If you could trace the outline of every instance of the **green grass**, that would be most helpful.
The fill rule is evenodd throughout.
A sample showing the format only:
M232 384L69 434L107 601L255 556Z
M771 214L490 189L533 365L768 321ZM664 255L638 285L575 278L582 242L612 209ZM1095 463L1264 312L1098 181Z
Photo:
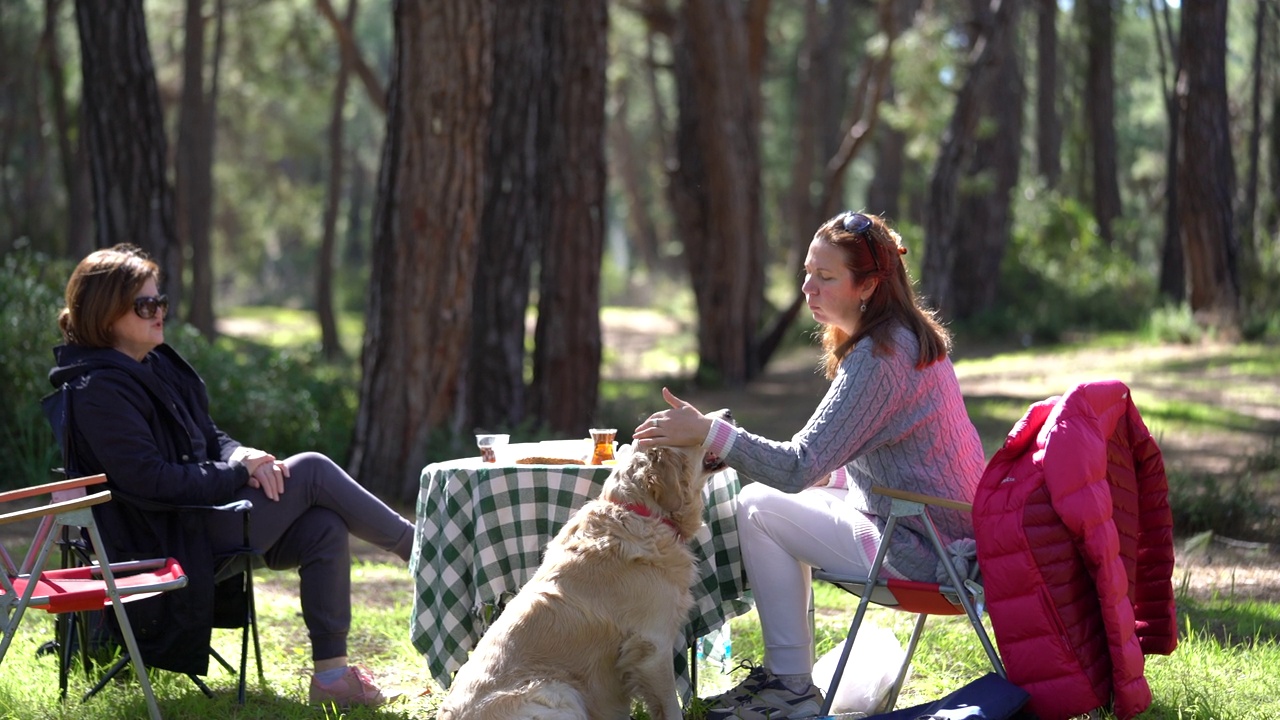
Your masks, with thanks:
M234 678L218 669L208 679L217 696L208 700L184 677L153 671L152 678L165 718L370 718L434 718L443 694L431 681L424 661L408 640L412 608L412 581L402 564L358 562L353 571L354 612L351 657L369 666L385 687L394 686L409 691L402 699L380 710L358 709L342 714L309 707L306 702L309 672L308 644L297 606L297 585L294 573L260 572L257 592L267 683L260 687L252 675L247 705L235 705ZM1143 720L1259 720L1280 717L1280 604L1229 598L1183 599L1178 602L1182 639L1174 655L1148 657L1146 673L1156 699ZM52 618L38 611L26 617L0 672L0 719L110 720L145 716L144 700L133 679L108 686L98 697L82 703L76 694L88 688L82 674L72 677L72 700L59 703L56 666L51 658L35 658L35 649L52 635ZM932 618L928 625L898 706L905 707L939 697L988 671L984 653L967 625L958 618ZM819 653L826 652L844 636L857 599L822 583L815 585L815 611ZM755 612L732 620L733 659L760 661L763 651ZM909 633L910 615L873 607L866 622L890 628L902 643ZM700 670L700 694L709 695L731 686L736 678L704 663ZM225 657L236 658L238 633L217 630L216 643Z
M295 348L319 345L321 335L318 321L315 311L275 306L241 306L221 310L220 321L236 336L248 337L276 348ZM349 357L358 357L362 341L364 322L363 314L351 312L340 312L336 318L340 343Z

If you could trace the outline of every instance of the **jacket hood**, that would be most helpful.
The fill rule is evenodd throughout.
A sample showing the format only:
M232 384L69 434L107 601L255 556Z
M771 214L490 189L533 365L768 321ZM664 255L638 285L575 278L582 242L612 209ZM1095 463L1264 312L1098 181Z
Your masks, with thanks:
M75 380L94 370L110 367L118 368L128 371L136 371L138 362L113 348L96 348L65 344L52 349L56 364L49 372L49 381L54 388L59 388L65 383Z

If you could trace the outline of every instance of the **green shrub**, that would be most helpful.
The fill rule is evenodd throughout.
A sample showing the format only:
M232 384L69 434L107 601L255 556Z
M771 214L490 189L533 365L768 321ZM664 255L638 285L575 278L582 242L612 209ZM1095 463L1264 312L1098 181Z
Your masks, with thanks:
M1020 204L1010 243L1003 260L996 308L962 324L967 331L985 335L1016 335L1027 341L1054 343L1070 333L1137 329L1143 324L1155 302L1156 294L1151 274L1118 248L1108 246L1097 234L1091 212L1075 200L1042 194L1039 202Z
M223 337L211 343L191 327L186 325L167 328L166 341L186 357L205 380L210 398L210 413L220 428L239 441L281 457L309 450L323 452L340 464L345 464L354 423L359 391L354 365L330 365L321 360L318 348L273 348L238 339Z
M1177 306L1165 305L1153 310L1146 324L1146 333L1155 341L1188 344L1197 342L1204 338L1205 331L1196 322L1187 303Z
M19 487L52 480L51 469L61 464L51 432L40 409L39 399L52 390L47 378L52 362L51 349L61 341L55 320L62 305L63 289L71 268L34 252L19 250L5 255L0 263L0 389L0 487Z

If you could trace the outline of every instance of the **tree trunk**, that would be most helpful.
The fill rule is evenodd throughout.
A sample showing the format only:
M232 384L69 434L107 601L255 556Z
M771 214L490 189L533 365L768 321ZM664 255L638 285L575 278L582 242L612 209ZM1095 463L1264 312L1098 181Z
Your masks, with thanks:
M1266 206L1266 210L1264 214L1263 225L1268 236L1279 239L1272 241L1280 243L1280 197L1276 197L1280 192L1280 83L1276 83L1273 76L1273 92L1271 102L1270 122L1268 131L1270 152L1269 156L1270 160L1268 173L1270 186L1273 190L1271 199Z
M184 40L182 60L182 86L177 127L177 141L174 150L174 209L175 241L172 250L174 256L172 277L176 279L169 291L171 307L194 324L195 312L184 304L187 248L191 247L198 201L192 196L200 192L195 187L201 182L199 166L200 145L208 141L206 130L203 126L204 110L205 23L203 13L204 0L186 0L184 18ZM213 333L201 328L202 333L211 338Z
M317 0L317 9L329 23L334 32L340 46L343 58L350 64L348 71L354 71L360 79L370 100L376 109L384 115L387 111L387 102L386 93L373 70L365 61L353 33L354 25L339 18L329 0Z
M883 216L896 226L902 219L902 199L906 162L906 135L892 126L882 126L877 132L875 152L875 167L874 180L867 189L866 208L869 212ZM894 101L894 91L891 85L886 89L885 102L891 105Z
M826 69L820 65L822 44L827 28L817 0L806 0L804 14L804 34L798 47L794 64L796 93L793 102L795 110L793 141L794 151L790 171L789 185L783 206L783 225L792 239L787 248L786 261L789 275L794 275L802 268L808 245L816 226L814 220L815 213L812 186L818 176L819 128L819 99L829 88L818 81Z
M76 0L76 14L81 46L83 97L92 183L96 247L106 247L125 242L136 244L150 254L163 270L162 290L176 293L181 286L181 274L175 274L178 253L171 251L175 244L173 192L167 176L167 143L141 0L122 0L107 3L90 0Z
M208 339L216 335L213 305L213 280L211 242L211 226L213 195L212 165L216 128L216 80L221 52L223 2L217 2L214 18L216 30L215 50L211 61L206 61L204 0L187 0L184 26L183 80L178 127L178 141L175 151L175 196L176 242L173 252L177 257L174 263L176 277L184 277L185 256L189 247L191 262L191 294L188 320ZM170 290L170 303L176 306L183 302L179 293ZM211 80L206 90L204 69L207 62L211 67Z
M812 230L839 211L847 168L874 135L879 123L880 106L892 75L894 48L900 25L912 16L918 3L882 0L877 11L881 31L885 37L884 47L879 56L866 55L852 97L849 125L839 136L834 150L827 158L822 169L820 191L812 206L811 229L796 237L796 244L802 244L806 254ZM756 344L756 353L760 367L767 364L785 336L786 331L804 306L805 296L798 288L790 304L772 319ZM827 25L837 25L838 16L833 15ZM795 273L799 275L803 267L796 266ZM834 12L839 5L831 7Z
M959 91L948 127L944 134L929 188L925 228L926 241L922 263L923 293L927 301L949 318L965 316L970 310L957 285L958 259L972 260L974 234L969 230L967 212L962 219L959 209L965 205L960 199L960 176L970 165L976 146L976 132L984 112L983 104L992 94L989 88L1001 73L1009 45L1005 38L1011 34L1017 3L1010 0L997 0L988 5L980 0L976 4L967 77Z
M710 385L741 386L757 374L761 366L754 337L760 328L764 283L763 261L764 247L760 208L760 150L759 137L761 58L750 55L752 48L764 49L750 37L764 28L748 25L748 19L760 17L759 9L721 0L686 0L673 46L679 115L676 133L677 158L668 188L695 293L698 319L699 382Z
M1183 253L1178 224L1177 177L1179 106L1173 87L1179 74L1177 49L1168 4L1162 1L1158 8L1155 0L1149 0L1150 16L1152 20L1161 82L1162 96L1165 105L1168 131L1165 161L1166 167L1165 178L1164 229L1158 285L1161 296L1178 305L1185 299L1186 281ZM1170 71L1170 61L1174 65Z
M542 250L538 315L530 403L537 417L557 432L578 438L595 420L602 349L600 321L600 272L603 253L606 169L604 159L608 12L606 0L577 0L554 12L550 45L555 114L547 159L550 168L548 229Z
M1253 287L1262 279L1258 260L1260 248L1256 247L1257 239L1255 216L1258 205L1259 183L1259 158L1261 151L1264 60L1266 48L1266 5L1259 1L1255 11L1255 28L1252 67L1252 85L1249 103L1250 125L1247 142L1248 167L1246 172L1244 198L1240 209L1239 218L1242 273L1249 280L1244 287Z
M328 135L329 161L330 165L326 185L326 194L320 251L317 261L316 310L321 332L321 350L324 357L333 360L344 356L339 334L333 300L334 261L338 215L340 208L343 177L345 110L349 81L353 65L354 46L339 40L339 65L334 86ZM349 34L354 25L358 10L358 0L349 0L346 15L338 24ZM327 0L321 0L320 6L328 6Z
M892 125L881 124L876 128L875 169L874 180L868 189L865 207L868 211L885 217L895 226L902 221L902 197L907 158L906 154L907 136ZM911 26L920 6L920 0L912 0L908 2L893 2L895 36ZM885 72L883 95L883 104L892 107L895 102L895 92L891 72Z
M533 0L497 4L497 26L504 28L504 41L494 45L493 104L490 113L485 183L484 209L473 298L473 332L468 377L470 423L478 430L491 431L514 428L526 418L525 363L526 313L529 303L532 269L547 232L549 186L552 170L546 153L552 137L554 91L551 70L551 26L555 3L551 0Z
M634 270L638 265L651 273L659 272L661 265L658 249L659 242L657 228L651 207L652 197L646 171L645 157L631 128L629 115L631 84L626 77L620 79L614 89L611 103L616 110L608 123L609 152L611 176L616 180L626 208L626 225L631 247L634 253L629 269Z
M1036 0L1037 33L1036 142L1037 170L1050 188L1057 187L1061 174L1062 122L1057 103L1060 90L1057 77L1058 63L1058 36L1057 32L1058 0Z
M960 256L966 259L954 265L952 319L966 319L995 307L1000 269L1010 236L1012 221L1012 194L1019 178L1021 143L1010 140L1022 137L1024 85L1017 54L1017 34L1011 30L991 35L987 41L997 45L996 65L982 92L983 118L973 140L974 149L965 172L966 181L959 190L964 220L953 230L961 245ZM1018 24L1018 3L1011 3L1007 28L1016 28ZM984 5L988 0L977 0Z
M1180 61L1181 72L1178 83L1180 151L1177 174L1181 237L1186 260L1188 294L1191 310L1202 325L1219 328L1228 338L1239 335L1239 303L1238 250L1232 210L1235 183L1231 150L1225 64L1227 0L1203 0L1182 6Z
M1117 174L1117 145L1115 129L1114 32L1114 0L1089 0L1084 9L1087 43L1087 65L1085 95L1086 116L1091 144L1092 186L1092 204L1101 237L1110 246L1114 245L1115 239L1112 225L1121 212L1121 202Z
M83 133L74 132L72 125L72 112L68 109L65 72L57 39L57 23L61 10L61 0L45 0L45 22L42 41L45 49L45 65L54 122L54 132L58 146L61 174L67 199L66 216L66 236L60 250L66 257L78 260L89 253L93 246L91 212L89 195L87 167L84 161L83 142L72 142L73 135L83 140Z
M415 495L430 439L437 430L463 431L457 424L465 398L463 381L470 343L471 303L483 194L484 165L492 75L494 0L443 0L429 6L410 0L399 0L394 7L394 44L385 141L374 215L372 264L364 343L360 400L355 424L351 464L355 476L374 493L394 501L407 501Z

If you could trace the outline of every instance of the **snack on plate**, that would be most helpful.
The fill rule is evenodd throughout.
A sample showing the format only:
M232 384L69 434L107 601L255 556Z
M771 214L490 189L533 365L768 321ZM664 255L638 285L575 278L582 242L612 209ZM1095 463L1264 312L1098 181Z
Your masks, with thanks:
M531 456L517 459L515 464L528 465L585 465L583 459L564 458L541 456Z

